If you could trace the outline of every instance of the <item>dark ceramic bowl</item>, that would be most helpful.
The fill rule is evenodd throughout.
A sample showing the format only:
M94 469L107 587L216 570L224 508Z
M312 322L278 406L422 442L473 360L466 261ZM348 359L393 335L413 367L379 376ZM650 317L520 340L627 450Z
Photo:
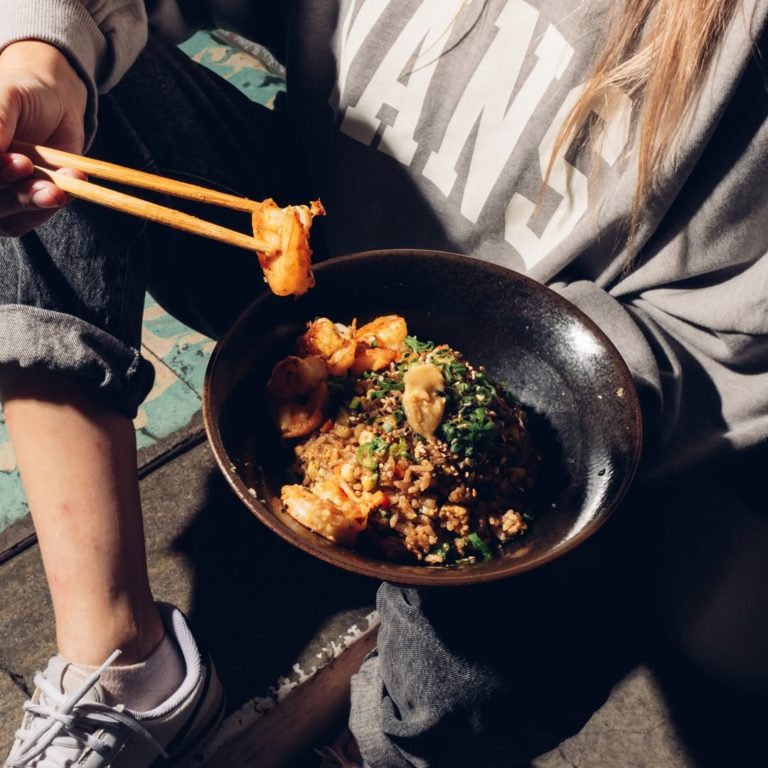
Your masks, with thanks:
M459 585L492 581L536 568L568 552L593 534L617 506L632 480L641 447L641 421L637 395L630 373L615 348L591 320L555 292L515 272L469 258L439 252L400 250L362 253L327 261L316 268L317 286L296 301L263 293L218 343L209 362L204 389L204 421L216 460L238 496L257 518L283 538L312 555L344 569L394 583L420 586ZM535 518L527 535L508 545L505 555L486 563L451 568L408 565L377 559L337 546L300 525L281 510L279 496L289 457L264 409L262 393L273 364L286 354L309 320L321 315L346 324L356 317L360 324L380 314L404 315L411 334L462 350L470 362L485 366L490 376L505 385L528 410L533 437L542 456Z

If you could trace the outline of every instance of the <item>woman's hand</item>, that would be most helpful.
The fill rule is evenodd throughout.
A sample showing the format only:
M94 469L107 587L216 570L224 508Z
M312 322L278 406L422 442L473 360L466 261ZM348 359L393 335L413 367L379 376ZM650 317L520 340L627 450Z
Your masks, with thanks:
M84 117L87 101L86 86L61 52L49 44L31 40L13 43L0 53L0 235L19 236L39 226L67 201L66 194L49 181L34 179L32 162L24 155L6 152L13 139L46 145L75 153L82 153L84 141ZM64 173L84 178L81 172L63 168Z

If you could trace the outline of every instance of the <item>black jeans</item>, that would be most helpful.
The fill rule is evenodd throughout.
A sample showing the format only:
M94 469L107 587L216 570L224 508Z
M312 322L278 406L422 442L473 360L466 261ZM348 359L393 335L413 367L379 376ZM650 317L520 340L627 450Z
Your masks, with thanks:
M197 330L215 338L222 334L265 284L256 255L209 240L130 217L81 201L74 201L36 231L18 239L0 238L0 364L44 367L78 377L112 407L131 417L152 386L152 368L139 354L144 293L148 290L170 313ZM258 199L272 197L282 204L307 202L300 157L283 114L252 102L221 78L193 62L178 50L151 43L119 85L100 100L98 132L88 154L95 157ZM251 230L249 215L140 192L144 197L247 233ZM313 247L317 248L320 233L313 233Z

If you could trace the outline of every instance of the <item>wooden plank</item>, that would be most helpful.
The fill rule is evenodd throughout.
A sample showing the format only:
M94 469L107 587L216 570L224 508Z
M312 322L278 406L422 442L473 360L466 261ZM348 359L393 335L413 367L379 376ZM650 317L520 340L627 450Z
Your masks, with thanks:
M375 647L378 629L376 624L310 679L297 687L272 709L253 722L246 725L217 749L215 753L204 762L205 768L247 768L251 766L261 768L289 768L303 757L307 757L336 728L341 727L349 702L351 676L356 673L368 653Z

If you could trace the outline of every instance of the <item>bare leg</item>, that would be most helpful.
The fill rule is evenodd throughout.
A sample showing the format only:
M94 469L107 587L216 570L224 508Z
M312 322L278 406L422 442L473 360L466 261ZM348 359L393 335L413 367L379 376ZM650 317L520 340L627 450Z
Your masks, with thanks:
M224 331L263 284L258 259L243 258L242 251L117 214L75 200L32 234L18 241L0 237L0 364L0 396L39 540L53 601L60 652L72 662L99 665L117 646L123 649L120 665L144 659L160 641L163 631L148 585L136 469L135 436L129 416L151 385L150 364L134 360L140 347L142 308L147 283L165 308L195 329L215 335ZM181 52L151 43L120 84L100 99L99 128L92 151L95 157L239 192L256 200L271 196L286 203L310 199L292 188L300 185L299 169L289 170L280 158L295 157L283 119L245 97L219 77L193 64ZM242 214L229 221L224 210L223 225L243 227ZM21 360L38 365L37 372L18 369ZM71 379L43 371L70 371ZM57 341L48 344L46 327ZM99 401L89 393L100 387ZM187 211L201 214L191 202Z
M115 648L122 648L121 665L144 660L161 641L164 631L149 588L136 466L135 434L131 420L100 405L73 379L43 371L5 370L2 383L5 417L38 537L54 608L59 652L70 661L98 666Z

